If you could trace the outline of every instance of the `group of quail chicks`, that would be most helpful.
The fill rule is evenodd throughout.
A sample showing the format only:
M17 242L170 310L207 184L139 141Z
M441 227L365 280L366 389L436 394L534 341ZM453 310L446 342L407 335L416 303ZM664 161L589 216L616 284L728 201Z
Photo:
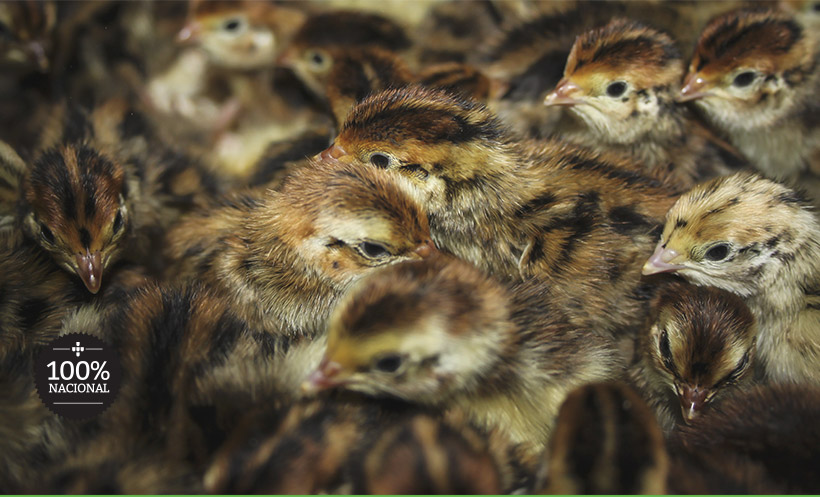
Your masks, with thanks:
M6 492L113 493L815 493L820 489L820 262L820 3L809 1L433 1L20 1L0 2L0 488ZM116 399L102 414L83 420L67 420L44 405L34 385L34 360L51 340L73 331L98 336L117 352L124 376Z

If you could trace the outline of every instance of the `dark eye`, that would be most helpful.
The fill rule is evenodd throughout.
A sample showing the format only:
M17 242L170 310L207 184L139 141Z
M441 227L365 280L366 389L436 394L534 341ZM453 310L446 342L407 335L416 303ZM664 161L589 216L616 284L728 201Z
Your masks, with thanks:
M754 81L755 77L755 73L752 71L746 71L737 75L734 79L732 84L736 87L745 87L749 85Z
M663 331L660 338L659 343L659 350L660 350L664 366L668 369L673 372L675 370L670 347L670 344L667 331Z
M382 153L373 153L370 157L369 161L373 165L377 167L382 169L386 169L390 162L390 157Z
M114 234L118 233L122 227L123 223L123 219L122 215L121 210L119 210L116 215L113 223L112 230Z
M389 251L382 245L370 242L363 242L358 246L363 255L369 258L373 258L373 259L385 257L390 255Z
M319 53L318 52L314 52L311 56L311 61L318 66L318 65L322 65L324 62L324 57Z
M719 383L731 383L737 380L744 371L749 363L750 358L749 353L748 351L743 357L737 367Z
M232 31L236 31L241 27L242 23L240 19L237 19L233 18L235 19L230 19L225 22L223 26L224 30L234 32Z
M50 244L54 244L55 242L54 236L52 232L48 227L43 224L41 224L41 235L42 237L46 242Z
M607 86L606 91L607 95L611 97L618 97L622 96L625 92L627 88L627 84L622 81L618 81L612 83Z
M729 246L724 243L720 243L710 248L705 254L705 259L712 261L719 261L723 260L728 256L729 252Z
M402 364L402 357L396 354L389 354L380 358L375 362L373 367L377 370L382 372L391 373L396 372Z

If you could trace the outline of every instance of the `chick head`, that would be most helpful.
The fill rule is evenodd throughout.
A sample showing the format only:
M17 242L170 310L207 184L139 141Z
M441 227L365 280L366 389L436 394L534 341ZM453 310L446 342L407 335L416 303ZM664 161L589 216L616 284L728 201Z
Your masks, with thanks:
M347 284L376 267L404 260L427 257L436 251L430 235L426 215L411 194L411 190L405 179L381 170L351 166L337 167L315 164L295 172L282 188L278 203L273 211L281 226L287 226L286 230L271 231L269 227L270 219L258 219L255 228L263 240L272 233L281 238L270 240L271 246L282 242L292 247L315 268L339 284Z
M699 414L704 407L730 387L746 378L754 358L756 339L755 320L745 303L737 295L712 287L702 287L681 283L665 288L658 301L657 318L649 331L648 353L653 367L664 379L667 386L679 399L684 420L689 421Z
M176 36L179 41L196 44L206 53L215 65L230 69L246 70L273 67L289 30L288 25L299 22L302 14L291 9L262 2L245 2L203 1L192 2L189 20Z
M36 159L25 183L23 230L53 257L58 264L70 272L77 274L91 293L99 292L103 272L117 260L125 246L126 234L131 231L131 221L126 201L129 191L123 168L102 152L86 145L64 145L44 152Z
M291 42L278 59L280 65L290 68L305 85L318 96L325 96L325 85L340 55L369 47L378 47L391 51L398 51L409 47L410 42L403 29L392 21L379 15L350 11L336 11L315 14L307 18L295 34Z
M699 184L680 197L667 214L663 233L654 253L642 268L645 275L663 272L676 272L692 283L718 287L744 297L750 296L765 290L766 283L783 269L790 270L792 261L799 256L800 240L816 230L817 223L808 202L798 193L778 183L750 173L738 173Z
M318 156L324 161L352 163L396 171L410 179L415 186L431 198L443 198L448 188L459 182L468 182L477 176L509 168L504 152L508 146L505 130L495 116L483 104L440 91L414 86L387 90L369 97L360 103L351 111L333 145Z
M765 9L731 11L712 20L701 35L680 92L680 101L694 101L714 121L723 128L742 130L771 125L793 109L793 90L810 77L814 67L814 43L808 34L787 11Z
M577 38L571 50L562 79L544 101L545 105L564 105L591 130L608 143L630 143L642 135L653 130L658 115L666 110L658 98L661 91L668 91L671 99L684 72L683 59L673 40L666 34L634 21L615 19L604 27L585 32Z
M508 313L504 293L470 264L440 256L423 261L410 261L383 269L362 280L339 305L331 316L327 348L320 365L304 384L306 391L340 387L375 396L389 396L424 404L442 404L456 392L473 387L481 381L482 374L494 364L507 339Z

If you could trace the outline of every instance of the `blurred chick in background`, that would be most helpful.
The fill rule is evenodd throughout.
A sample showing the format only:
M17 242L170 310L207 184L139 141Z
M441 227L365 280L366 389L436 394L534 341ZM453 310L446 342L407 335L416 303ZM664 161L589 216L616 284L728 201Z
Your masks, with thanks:
M612 493L635 494L665 494L669 462L663 434L652 411L633 389L623 383L608 383L594 383L580 387L570 393L562 405L556 421L555 432L546 455L547 482L542 494L601 494Z

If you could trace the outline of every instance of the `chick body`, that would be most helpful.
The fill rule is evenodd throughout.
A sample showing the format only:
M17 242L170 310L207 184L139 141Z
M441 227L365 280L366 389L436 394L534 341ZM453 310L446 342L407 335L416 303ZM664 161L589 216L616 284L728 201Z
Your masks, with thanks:
M537 454L548 441L557 411L566 394L574 387L588 382L618 377L624 370L611 341L569 325L559 319L560 313L544 304L539 285L520 284L509 291L467 263L442 256L418 263L410 262L392 266L366 279L341 302L330 322L327 350L320 366L305 384L305 388L312 390L337 386L375 396L388 396L444 410L457 408L478 426L486 430L497 429L515 443L530 443L529 454Z

